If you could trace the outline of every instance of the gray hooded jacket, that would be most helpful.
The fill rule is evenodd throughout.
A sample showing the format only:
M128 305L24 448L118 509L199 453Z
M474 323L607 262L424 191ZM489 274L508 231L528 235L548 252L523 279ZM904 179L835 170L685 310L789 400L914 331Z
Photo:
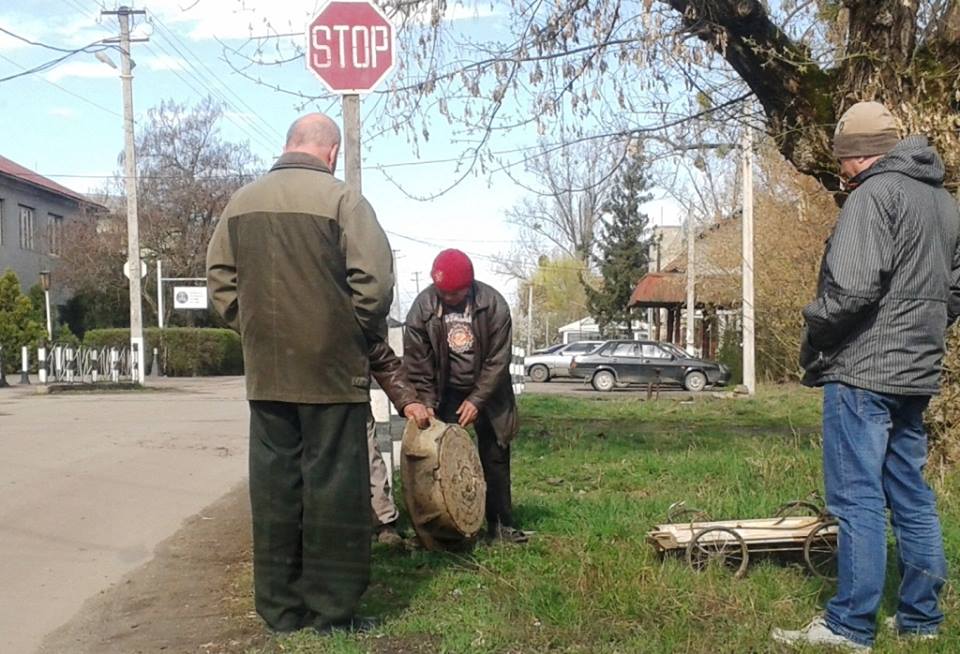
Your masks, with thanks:
M853 180L857 186L846 202L831 236L827 240L819 278L817 298L802 311L807 327L800 361L806 372L803 384L814 386L836 381L876 392L909 395L929 395L937 393L946 329L960 315L960 220L956 200L943 188L944 168L941 159L925 138L914 136L901 141L890 153Z

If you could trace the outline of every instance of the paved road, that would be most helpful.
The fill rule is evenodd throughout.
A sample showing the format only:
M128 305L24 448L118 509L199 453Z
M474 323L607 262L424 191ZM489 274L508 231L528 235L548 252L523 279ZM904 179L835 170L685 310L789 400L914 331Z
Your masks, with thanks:
M241 377L198 380L163 380L158 384L168 392L132 392L120 394L71 394L42 396L23 386L0 390L0 653L20 654L32 653L45 635L71 618L83 603L152 557L155 545L177 531L183 521L224 495L247 475L247 412Z
M525 382L524 393L556 395L581 398L612 399L645 399L647 392L645 387L635 386L614 389L608 392L595 391L589 383L585 383L580 379L569 379L562 378L543 383L536 383L529 380ZM728 387L715 389L709 389L699 393L691 393L678 387L660 391L660 399L684 400L693 397L726 396L731 394L732 388Z

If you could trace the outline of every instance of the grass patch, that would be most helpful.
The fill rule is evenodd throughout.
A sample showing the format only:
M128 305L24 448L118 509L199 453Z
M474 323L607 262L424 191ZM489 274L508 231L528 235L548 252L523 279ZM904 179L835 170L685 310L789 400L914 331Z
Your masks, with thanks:
M634 400L586 400L528 395L521 400L522 431L515 445L513 462L515 511L521 527L538 532L528 547L482 547L465 556L374 549L374 581L364 600L362 614L382 617L386 623L376 635L323 637L303 633L274 641L256 653L463 653L549 652L594 654L688 652L692 653L780 651L767 641L772 626L798 627L819 610L833 586L810 576L799 565L766 560L751 564L747 578L738 581L722 569L696 574L680 559L660 560L643 538L653 524L664 521L668 505L681 499L719 518L771 516L779 505L821 488L819 392L793 388L764 388L756 399L641 402ZM947 620L939 643L906 645L885 634L880 634L875 652L960 652L960 623L957 593L950 585L943 596ZM957 500L958 476L950 473L939 490L950 564L955 570L960 562L960 507ZM896 571L892 566L882 612L895 611Z

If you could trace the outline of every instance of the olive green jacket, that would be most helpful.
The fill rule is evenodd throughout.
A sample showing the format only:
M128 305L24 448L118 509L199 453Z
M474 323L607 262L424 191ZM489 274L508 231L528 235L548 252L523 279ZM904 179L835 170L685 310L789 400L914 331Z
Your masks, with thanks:
M386 336L386 319L392 299L394 280L390 245L368 201L335 178L320 160L303 153L285 153L267 174L237 191L226 206L209 245L207 256L207 283L213 307L242 337L248 399L313 404L368 402L369 398L369 347Z

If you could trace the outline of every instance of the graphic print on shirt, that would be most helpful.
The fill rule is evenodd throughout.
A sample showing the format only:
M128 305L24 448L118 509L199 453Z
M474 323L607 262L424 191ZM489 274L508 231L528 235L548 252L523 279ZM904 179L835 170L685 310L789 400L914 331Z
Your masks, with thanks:
M447 313L443 317L447 335L448 345L450 352L460 354L472 352L474 348L475 339L472 329L471 319L468 313Z

